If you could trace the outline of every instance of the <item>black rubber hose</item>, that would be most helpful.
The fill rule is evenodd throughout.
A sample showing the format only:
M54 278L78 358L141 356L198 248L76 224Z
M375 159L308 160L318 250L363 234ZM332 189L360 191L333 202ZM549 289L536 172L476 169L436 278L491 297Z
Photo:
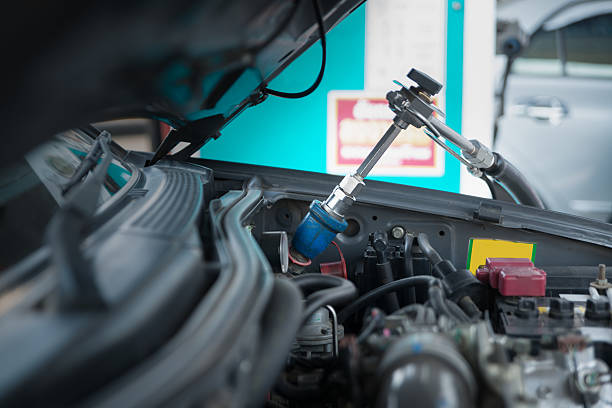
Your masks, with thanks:
M299 289L291 281L284 279L277 279L274 283L273 289L262 320L260 348L257 354L257 359L254 363L253 372L258 374L252 377L250 387L250 406L260 406L266 394L273 386L275 381L282 369L290 350L293 341L300 327L303 308Z
M427 234L423 233L419 233L417 237L417 241L419 246L425 255L430 261L433 267L432 270L435 275L439 278L445 278L440 273L435 267L443 261L443 259L437 251L433 247L430 243Z
M482 174L481 178L486 184L491 194L492 198L492 199L496 200L498 199L496 189L494 182L490 179L488 177L486 174Z
M545 208L544 204L539 196L520 171L516 167L506 160L498 153L494 153L495 159L495 164L490 168L485 170L485 173L493 177L502 184L515 196L519 203L543 209Z
M455 317L449 309L445 299L443 295L443 291L440 286L431 285L428 290L429 301L432 307L438 315L443 315L455 322L461 321Z
M458 303L462 310L472 319L476 319L480 317L481 313L480 309L478 307L474 302L470 296L465 296L460 299Z
M446 299L446 304L452 316L458 321L463 323L467 323L471 321L470 317L459 307L456 303L449 299Z
M389 283L394 281L393 273L391 265L389 260L382 264L376 263L376 272L378 284L381 286ZM391 313L400 308L398 298L396 293L389 293L384 296L383 302L384 304L384 308L387 313Z
M341 324L349 317L359 310L380 297L388 293L393 292L408 287L420 285L427 285L440 284L439 279L428 275L420 275L394 281L379 287L368 292L354 301L343 309L338 315L338 320Z
M403 277L409 277L414 276L413 262L412 255L412 247L415 239L414 235L410 234L406 234L404 237L403 250L404 248L404 260ZM407 300L408 304L412 304L416 302L416 292L414 287L409 287L411 288L406 289L407 296Z
M385 314L379 309L373 308L370 313L371 314L364 319L364 327L359 334L357 338L357 343L361 343L371 334L378 328L384 327Z
M326 289L339 286L346 282L346 280L332 275L326 275L318 273L306 273L295 277L291 280L300 290L305 298L309 295L320 290Z
M292 280L300 289L306 299L306 306L303 315L303 323L318 309L326 305L336 306L341 306L349 302L357 297L358 292L353 283L345 279L330 275L312 274L307 274L296 277Z

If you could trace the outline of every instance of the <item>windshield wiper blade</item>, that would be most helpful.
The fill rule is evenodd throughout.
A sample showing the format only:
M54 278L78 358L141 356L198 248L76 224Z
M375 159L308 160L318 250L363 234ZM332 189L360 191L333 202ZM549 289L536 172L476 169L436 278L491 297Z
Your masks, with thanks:
M94 145L86 156L81 162L70 179L62 188L62 194L65 195L87 175L97 164L104 150L103 145L109 146L111 141L111 134L107 131L102 131L96 139Z

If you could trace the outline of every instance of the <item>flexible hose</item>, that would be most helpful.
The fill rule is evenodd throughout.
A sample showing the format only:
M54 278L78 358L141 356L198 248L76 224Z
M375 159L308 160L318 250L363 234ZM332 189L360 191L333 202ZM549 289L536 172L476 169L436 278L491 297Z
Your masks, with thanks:
M299 289L291 281L283 279L277 279L274 283L272 293L262 320L262 327L261 332L263 336L260 342L261 346L257 355L257 359L254 363L253 372L258 374L251 378L250 391L252 406L259 406L264 399L266 394L272 387L282 368L293 341L299 329L302 315L303 308Z
M446 299L446 303L450 313L458 322L467 323L471 321L470 317L459 307L456 303L449 299Z
M391 262L387 261L383 264L376 264L376 274L378 282L377 283L382 286L383 285L391 282L394 280L392 268L390 263ZM384 309L387 313L391 313L399 308L399 301L396 293L387 293L382 300L384 305Z
M419 246L425 255L430 261L433 267L433 273L437 275L438 278L443 278L443 276L439 276L440 272L436 270L435 266L441 263L443 259L437 251L433 247L430 243L427 234L423 233L419 233L417 237L417 241Z
M338 315L339 322L342 323L349 317L369 303L388 293L396 291L403 288L421 285L431 285L440 283L439 279L432 276L423 275L400 279L379 287L368 292L354 301L343 309Z
M302 320L304 322L318 309L326 305L337 306L341 306L356 298L358 294L357 290L353 283L345 279L330 275L312 274L304 274L291 280L300 288L306 300L306 304Z
M362 343L380 324L382 319L378 319L373 317L366 325L358 336L357 339L357 343Z
M404 251L404 266L403 271L404 277L409 277L414 276L413 264L412 253L412 248L415 237L411 234L406 234L404 237L403 247ZM407 294L407 301L410 305L416 302L416 293L415 288L411 287L406 290Z
M306 273L295 277L291 280L300 290L305 297L317 291L339 286L347 282L346 280L332 275L326 275L318 273Z
M443 295L443 290L439 286L431 285L428 290L429 301L432 307L438 315L443 315L455 322L461 321L450 311L445 299Z
M515 196L519 203L543 209L545 208L544 204L539 196L521 172L513 165L505 159L498 153L494 153L495 159L495 164L484 172L493 177L502 184Z
M458 304L465 313L472 319L479 319L481 312L477 305L474 302L470 296L464 296L459 300Z
M492 199L496 200L498 199L497 194L496 188L494 183L487 175L483 173L481 177L480 177L486 184L491 194Z

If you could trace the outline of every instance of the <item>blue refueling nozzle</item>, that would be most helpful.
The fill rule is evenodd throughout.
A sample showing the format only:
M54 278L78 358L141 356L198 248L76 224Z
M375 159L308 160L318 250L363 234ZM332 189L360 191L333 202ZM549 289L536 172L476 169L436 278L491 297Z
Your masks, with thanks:
M492 155L489 150L462 137L436 118L434 112L442 114L432 101L432 97L442 89L441 84L422 72L412 69L406 76L417 84L408 88L397 82L401 89L389 92L386 96L390 108L395 114L392 124L371 151L355 172L345 176L324 202L313 200L308 213L297 228L292 241L292 249L305 257L312 259L324 251L338 233L343 232L347 227L347 223L344 219L345 213L356 200L356 196L364 186L364 179L370 172L401 131L411 125L419 128L426 125L434 135L429 136L448 151L454 152L439 140L441 136L459 146L467 159L459 158L476 174L480 168L489 168L492 164Z
M364 185L364 179L395 139L398 134L410 124L421 126L423 125L407 108L411 106L413 100L420 101L419 111L428 118L434 109L429 107L431 103L430 96L436 93L441 89L441 85L422 72L413 69L407 76L420 86L408 89L402 86L402 90L389 92L387 96L391 110L396 114L392 124L359 167L356 172L345 176L325 201L321 202L317 200L313 201L307 214L298 227L292 241L292 249L305 257L312 259L324 251L338 233L343 232L347 227L347 223L344 219L345 212L356 200L357 195Z

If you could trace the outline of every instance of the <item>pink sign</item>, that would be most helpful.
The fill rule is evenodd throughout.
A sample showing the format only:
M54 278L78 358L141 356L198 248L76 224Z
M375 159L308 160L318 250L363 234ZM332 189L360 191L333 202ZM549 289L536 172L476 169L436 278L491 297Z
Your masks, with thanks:
M391 124L394 114L389 108L385 98L368 95L361 91L331 91L328 100L328 155L327 162L328 172L335 173L344 173L359 165ZM373 170L371 174L382 175L415 176L439 176L443 174L443 156L438 150L434 142L419 129L409 127L399 135Z

